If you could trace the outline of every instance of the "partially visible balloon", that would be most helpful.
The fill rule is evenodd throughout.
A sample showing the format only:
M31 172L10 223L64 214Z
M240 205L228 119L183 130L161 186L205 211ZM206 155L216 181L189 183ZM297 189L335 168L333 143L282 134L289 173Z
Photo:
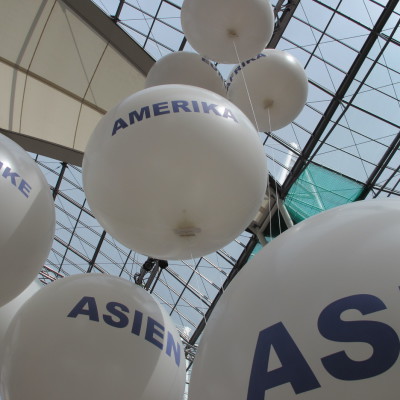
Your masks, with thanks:
M104 116L95 129L86 148L83 163L83 186L92 212L106 231L121 243L137 252L159 259L188 259L205 255L224 247L244 231L258 211L265 193L268 175L263 147L256 131L249 119L233 104L218 94L204 89L186 85L163 85L145 89L127 98Z
M12 320L17 312L28 299L39 290L42 286L38 279L35 279L25 290L12 300L1 307L0 308L0 367L2 363L2 358L4 347L4 339L8 328Z
M147 75L145 84L146 88L159 85L170 84L184 84L199 87L210 90L222 96L226 97L226 88L223 78L214 64L205 58L195 53L181 51L171 53L163 57L154 64Z
M1 372L3 400L40 400L44 399L79 400L95 399L100 400L123 399L152 400L156 399L175 400L183 396L185 381L185 364L184 349L175 325L163 307L144 289L120 278L98 274L86 274L62 278L44 287L22 306L12 322L6 336L6 350ZM42 377L46 377L45 385Z
M259 252L238 274L225 291L210 317L200 342L194 362L189 390L189 400L264 400L310 400L397 399L400 388L399 378L400 290L399 246L400 230L400 200L379 200L375 199L338 207L310 218L284 232Z
M6 136L0 134L0 196L2 207L0 215L0 306L8 302L22 292L34 279L40 271L50 251L54 236L55 228L55 209L54 204L47 181L38 166L24 149Z
M267 49L256 56L234 67L227 80L228 92L228 98L235 104L250 118L260 131L271 131L280 129L294 121L302 110L306 102L308 93L308 82L306 74L299 61L287 52L274 49Z
M4 343L4 339L6 335L7 330L17 312L26 301L42 287L42 285L39 280L35 279L25 290L16 297L9 302L0 307L0 370L2 365L3 353L5 348ZM0 400L4 399L1 395L1 378L0 380Z
M6 332L13 318L17 312L26 301L42 287L41 283L36 279L25 289L25 290L16 297L9 302L0 307L0 356L2 351L3 343Z
M274 12L268 0L184 0L181 11L181 22L183 31L190 45L201 55L220 63L232 64L252 57L260 52L265 48L272 36L274 27Z

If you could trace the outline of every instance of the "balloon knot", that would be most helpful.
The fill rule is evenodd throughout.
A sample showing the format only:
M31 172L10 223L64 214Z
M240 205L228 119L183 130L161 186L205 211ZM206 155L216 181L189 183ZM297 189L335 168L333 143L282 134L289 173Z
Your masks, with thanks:
M228 29L227 32L229 37L233 38L237 38L238 36L237 32L235 31L237 30L232 29Z
M189 226L187 227L182 227L174 229L174 233L181 237L193 237L197 234L201 232L201 229L196 227Z
M273 100L267 99L265 100L264 101L264 109L268 109L268 108L272 107L273 103Z

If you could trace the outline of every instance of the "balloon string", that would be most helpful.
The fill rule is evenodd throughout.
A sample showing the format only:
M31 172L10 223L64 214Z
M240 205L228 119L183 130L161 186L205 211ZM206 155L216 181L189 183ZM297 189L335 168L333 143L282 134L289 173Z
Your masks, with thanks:
M268 122L269 124L268 128L269 128L268 132L271 132L272 131L271 122L270 107L267 107L268 117Z
M250 94L248 88L247 83L245 77L243 68L241 68L242 75L244 82L245 87L249 101L253 116L255 123L256 128L258 132L260 131L258 125L254 109ZM235 41L236 40L232 39L233 44L238 62L239 66L241 63L238 53Z
M276 213L278 218L278 226L279 234L282 234L281 219L280 202L280 198L278 192L278 186L277 171L276 173L277 167L277 160L275 156L275 150L276 149L272 148L272 157L274 164L274 172L273 177L275 184L275 196L277 209ZM270 223L272 226L272 215L271 217Z
M272 149L272 159L274 163L274 168L275 172L272 176L273 179L275 183L275 194L277 210L278 221L279 233L280 235L282 232L281 222L280 215L280 204L278 192L278 183L276 169L276 163L277 159L275 157L275 152L273 148ZM271 120L270 107L267 107L268 117L269 131L267 132L272 132L271 124ZM270 212L270 218L271 236L271 240L272 238L272 216Z

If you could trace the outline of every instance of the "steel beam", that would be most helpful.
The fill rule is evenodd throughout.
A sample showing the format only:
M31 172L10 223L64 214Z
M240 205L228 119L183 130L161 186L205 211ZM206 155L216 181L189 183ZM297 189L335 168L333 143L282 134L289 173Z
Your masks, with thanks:
M102 10L89 0L63 0L63 2L79 16L83 20L95 30L118 51L133 65L146 76L155 61L149 54L126 33L118 26L115 19L119 16L107 16ZM124 4L120 1L118 10Z
M303 170L307 164L311 155L341 103L349 88L363 64L373 46L376 42L380 34L393 12L398 3L398 0L389 0L388 4L383 10L375 25L369 35L337 91L319 122L313 133L293 167L282 187L282 193L284 197Z
M387 149L380 161L371 174L365 184L365 187L359 197L360 200L364 199L376 184L376 183L399 148L400 146L400 131L399 131L389 147Z

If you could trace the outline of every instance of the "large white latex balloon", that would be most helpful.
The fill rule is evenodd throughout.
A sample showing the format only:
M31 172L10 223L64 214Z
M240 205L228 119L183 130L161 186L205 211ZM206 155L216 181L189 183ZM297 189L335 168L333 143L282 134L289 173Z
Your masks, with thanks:
M186 85L163 85L146 89L130 96L103 117L97 126L88 143L83 160L83 185L91 210L99 222L114 238L137 252L160 259L188 259L208 254L228 244L246 228L258 211L265 192L267 181L267 171L264 151L255 128L246 116L234 105L226 99L208 90Z
M308 84L306 73L298 60L288 52L274 49L267 49L254 57L234 67L227 80L228 92L228 98L234 103L250 118L260 131L270 131L277 130L291 123L301 112L307 100Z
M8 302L22 292L33 280L38 274L49 253L53 240L55 228L55 209L54 204L47 181L38 166L24 149L6 136L0 134L0 197L1 201L0 224L0 306Z
M198 54L189 52L180 51L171 53L161 58L152 66L146 78L145 86L148 87L167 84L182 84L195 86L210 90L222 96L226 97L226 88L223 78L213 63Z
M1 374L3 400L40 400L44 399L81 400L94 399L99 400L122 399L152 400L156 399L175 400L182 397L185 383L185 362L183 346L174 323L159 303L144 289L123 279L99 274L87 274L63 278L44 287L22 306L12 322L6 336L6 350Z
M261 250L238 274L222 296L205 328L194 362L189 391L189 400L265 400L310 400L397 399L400 388L399 378L400 290L399 246L400 228L400 200L372 200L339 207L310 218L286 231Z
M200 54L219 63L233 64L252 57L260 52L265 48L272 36L274 27L274 12L268 0L184 0L181 11L181 22L183 31L190 45Z

